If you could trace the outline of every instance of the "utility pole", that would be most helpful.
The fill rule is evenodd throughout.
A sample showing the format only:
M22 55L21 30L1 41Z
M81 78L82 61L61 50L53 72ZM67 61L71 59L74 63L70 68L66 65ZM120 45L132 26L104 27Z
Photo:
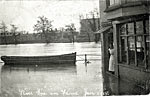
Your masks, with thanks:
M74 40L73 30L71 30L72 32L72 38L73 40L72 40L74 44Z
M92 28L91 25L92 26L91 22L88 18L88 14L86 14L86 20L89 22L90 26L90 28ZM88 31L90 30L88 29L87 33L89 42L91 42L91 40L90 35Z
M94 12L91 12L92 17L93 21L92 31L95 32L96 31L96 27L95 16Z
M98 23L98 30L100 30L100 19L98 11L97 12Z
M94 11L98 20L97 19L98 27L97 25L99 31L100 29L100 16L99 12L97 8L96 7Z

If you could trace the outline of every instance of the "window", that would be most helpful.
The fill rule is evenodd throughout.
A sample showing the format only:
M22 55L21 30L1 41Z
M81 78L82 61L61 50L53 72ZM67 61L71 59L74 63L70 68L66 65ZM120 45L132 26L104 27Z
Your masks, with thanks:
M123 24L119 25L119 53L118 51L119 55L119 63L125 63L129 65L133 65L141 67L148 67L148 62L150 47L150 39L149 28L149 24L148 20L144 20L142 21L137 21Z
M145 21L146 23L145 22L146 26L145 24L146 29L146 33L150 34L149 31L149 21L148 20Z
M128 36L128 54L129 60L129 64L135 64L135 51L136 53L135 44L135 38L134 40L135 37L134 36L130 36L129 38Z
M119 2L119 0L110 0L110 5L118 4Z
M144 32L143 29L143 21L140 21L136 22L136 33L138 34L142 34Z
M127 30L129 35L134 34L134 23L128 23L127 26Z
M144 63L142 63L144 60L144 47L145 49L144 44L144 40L143 36L137 36L136 39L138 41L136 41L137 55L137 61L138 65L142 65Z

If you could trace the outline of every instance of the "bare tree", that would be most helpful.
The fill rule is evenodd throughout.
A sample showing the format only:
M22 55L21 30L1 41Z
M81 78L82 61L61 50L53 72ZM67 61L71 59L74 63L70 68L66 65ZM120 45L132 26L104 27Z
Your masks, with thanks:
M69 24L71 25L66 25L68 31L69 30L71 33L72 37L72 41L74 44L74 34L72 33L74 33L76 29L74 23Z
M17 35L16 30L19 28L17 27L13 24L11 24L11 28L12 26L11 30L13 33L14 41L16 45L17 43Z
M42 34L40 35L44 35L45 41L47 43L49 43L48 36L47 32L48 34L49 30L50 32L52 28L52 22L54 21L48 20L49 19L43 16L39 16L38 19L40 19L36 21L38 22L34 25L34 31L38 31L37 32Z
M6 24L2 21L0 29L2 29L2 34L3 32L5 44L7 44L7 40L6 36L7 28Z
M96 20L96 16L98 18L99 16L98 17L99 13L98 13L98 9L97 8L94 9L95 10L90 12L90 14L86 14L86 17L88 17L88 15L92 16L92 18L91 19L86 18L89 24L90 29L92 32L95 32L100 29L100 22L99 19ZM87 32L88 38L89 39L89 42L91 41L89 32ZM98 22L98 30L96 26L97 24L96 22ZM95 15L95 14L97 14ZM96 15L97 15L97 16Z

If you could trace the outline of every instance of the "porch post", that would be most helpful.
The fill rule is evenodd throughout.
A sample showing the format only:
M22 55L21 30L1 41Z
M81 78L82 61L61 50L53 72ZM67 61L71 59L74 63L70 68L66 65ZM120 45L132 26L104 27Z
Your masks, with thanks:
M119 29L117 27L117 22L115 20L113 23L113 39L115 52L114 54L115 58L115 74L118 78L119 76L119 69L118 58L118 53L119 55L118 50L119 43L118 45L119 41L118 39L119 35L118 36Z

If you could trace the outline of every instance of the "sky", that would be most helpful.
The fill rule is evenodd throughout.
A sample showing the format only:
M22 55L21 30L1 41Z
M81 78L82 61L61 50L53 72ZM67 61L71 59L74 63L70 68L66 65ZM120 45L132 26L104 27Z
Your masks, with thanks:
M79 15L87 16L85 15L88 14L96 8L98 9L99 2L97 1L99 0L0 0L0 22L5 22L8 26L9 29L9 25L12 24L16 25L18 28L18 30L25 30L30 32L28 33L32 33L33 31L33 27L37 20L39 16L44 16L48 18L49 20L53 20L53 22L52 24L54 28L64 27L64 26L69 24L74 23L78 31L80 27L79 19Z

